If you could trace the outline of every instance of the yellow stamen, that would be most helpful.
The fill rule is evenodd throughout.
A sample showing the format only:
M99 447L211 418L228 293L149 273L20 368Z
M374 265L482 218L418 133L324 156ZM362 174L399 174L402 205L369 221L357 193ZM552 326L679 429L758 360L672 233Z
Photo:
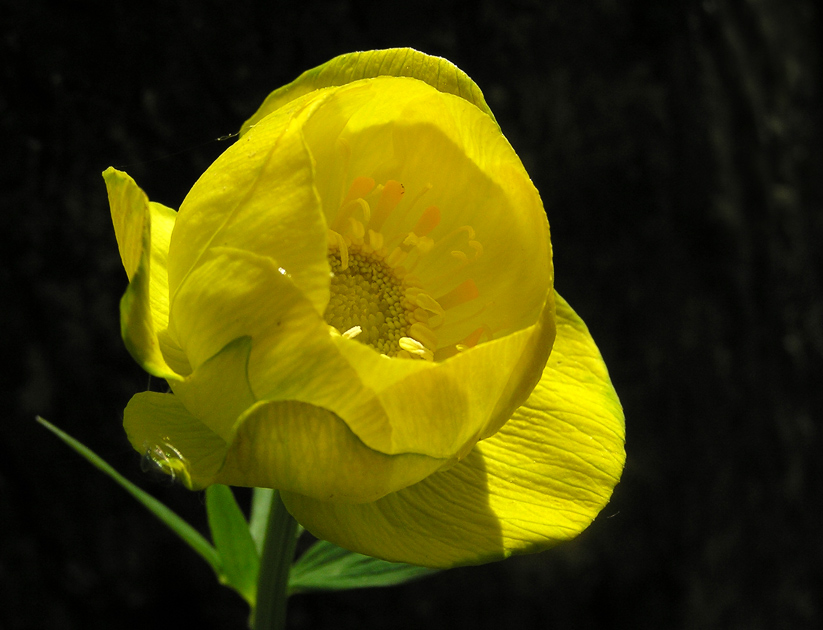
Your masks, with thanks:
M377 251L382 249L384 244L384 238L382 233L370 229L368 230L369 238L369 243L373 250Z
M392 267L395 267L401 263L407 257L407 252L403 251L400 247L396 247L391 253L386 260L387 264Z
M331 250L328 257L332 273L330 285L330 299L324 315L325 320L338 331L345 331L342 336L371 346L383 354L394 356L400 349L399 340L407 335L411 322L411 314L402 304L404 297L404 287L402 281L396 278L389 267L383 261L352 246L348 254L349 258L347 268L343 269L339 252Z
M408 337L404 337L399 340L399 344L402 349L413 355L418 356L426 360L433 360L433 352L427 348L421 343L415 339Z
M421 308L436 315L444 315L444 308L439 302L425 292L420 292L415 297L414 302Z
M437 336L424 324L420 322L416 322L410 326L409 331L410 336L419 341L428 348L437 348Z
M338 255L341 265L341 270L346 270L348 267L348 249L344 237L340 234L330 229L328 232L329 242L330 249L337 249Z
M352 220L357 208L361 209L365 221L368 221L370 217L370 208L367 202L361 198L357 198L340 207L332 225L332 229L342 232L348 221Z
M364 224L357 220L352 217L349 217L350 232L350 237L355 241L362 243L365 232Z
M354 326L343 333L342 332L342 337L349 339L353 339L362 333L362 326Z

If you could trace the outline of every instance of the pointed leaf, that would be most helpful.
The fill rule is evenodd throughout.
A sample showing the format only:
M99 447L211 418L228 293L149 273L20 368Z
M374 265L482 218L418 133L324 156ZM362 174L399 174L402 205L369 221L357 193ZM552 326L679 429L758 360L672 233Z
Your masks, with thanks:
M142 490L122 476L107 463L87 447L44 419L38 416L36 420L82 456L89 462L120 485L183 540L211 566L217 576L219 581L224 582L224 572L217 551L207 540L188 523L162 503Z
M206 488L206 506L209 524L213 540L223 568L225 580L220 581L234 589L253 607L256 599L256 585L260 567L260 560L255 543L251 535L247 521L239 507L231 490L228 486L216 484Z
M359 588L392 586L434 574L436 570L399 563L388 562L349 551L326 541L317 541L295 564L292 568L289 585L292 592L308 590L342 590Z

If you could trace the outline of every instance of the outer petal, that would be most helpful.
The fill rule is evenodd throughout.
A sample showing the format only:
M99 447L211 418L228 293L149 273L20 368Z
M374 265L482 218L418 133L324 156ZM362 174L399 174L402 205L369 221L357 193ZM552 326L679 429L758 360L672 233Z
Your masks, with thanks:
M301 130L304 118L323 102L323 94L314 94L292 104L257 127L220 156L195 184L181 205L178 221L170 244L169 263L169 280L172 300L188 275L196 266L209 248L227 245L271 258L294 282L322 316L328 300L329 273L326 229L316 188L312 158L305 146Z
M199 489L215 483L215 476L222 466L227 450L226 442L188 412L175 395L152 392L143 392L134 396L126 407L124 414L124 428L133 447L154 461L167 473L180 480L191 489Z
M215 354L239 337L250 337L253 343L248 366L248 378L255 400L300 401L325 408L343 419L354 434L371 449L387 454L417 453L444 460L460 455L468 442L470 447L480 435L495 430L526 397L538 379L554 334L552 302L547 304L540 322L512 335L480 345L441 363L390 359L361 344L329 334L327 325L286 275L282 274L268 258L230 248L211 248L181 288L171 310L174 332L187 353L197 374ZM220 387L199 388L206 409L219 405ZM209 423L220 435L228 436L234 417L223 415L219 426ZM174 390L184 396L183 385L174 385Z
M320 499L359 502L372 501L429 475L444 465L445 461L414 454L394 456L382 454L366 447L348 428L342 420L329 411L296 401L255 402L246 377L246 367L251 348L250 337L240 337L227 345L182 381L173 383L175 395L145 393L134 397L127 408L124 422L130 441L137 450L144 453L170 474L180 478L189 488L199 488L214 483L243 486L271 487L300 492Z
M185 380L178 382L171 382L171 387L175 395L191 414L224 440L229 445L233 440L237 419L256 402L248 380L247 370L252 344L252 338L245 336L234 339L215 355L201 365Z
M358 343L346 346L362 354L357 370L339 349L343 338L329 335L327 326L293 284L269 259L229 248L211 248L180 290L171 317L181 329L177 333L196 368L190 377L171 386L187 409L224 441L252 460L232 465L231 484L262 485L354 502L372 500L421 480L452 458L461 456L493 422L498 427L510 414L515 400L524 400L539 376L553 333L553 304L547 306L544 320L528 329L478 347L440 364L389 359ZM310 465L278 451L284 444L316 446L319 434L329 448L322 465ZM495 380L493 372L473 370L478 361L505 366L506 379ZM255 400L278 402L249 414L235 427L236 419ZM357 468L354 462L372 460L368 485L357 476L370 467ZM305 409L314 420L301 423L293 421L294 409ZM349 469L348 474L332 474Z
M130 282L129 286L121 301L121 331L126 347L138 363L148 372L156 376L172 380L180 378L167 363L161 350L158 333L167 327L169 314L169 297L167 263L170 236L176 220L176 211L150 201L130 176L110 167L103 174L107 187L112 217L122 261Z
M217 482L215 476L222 467L234 437L236 421L255 401L248 383L246 371L252 339L241 336L228 344L184 379L170 381L174 394L147 392L133 396L124 414L124 425L129 439L136 450L145 454L170 474L179 478L191 489L201 488Z
M446 59L431 56L409 48L396 48L344 54L302 74L295 81L272 92L257 111L241 128L241 136L266 116L293 100L320 88L344 85L361 79L382 76L399 76L410 77L426 82L441 92L454 94L474 104L494 119L493 115L485 101L480 89L470 77Z
M340 411L355 432L376 449L389 453L408 452L424 453L434 457L462 457L480 438L495 432L526 399L538 381L555 337L554 302L549 299L535 325L477 346L439 363L412 362L410 369L406 361L388 360L367 347L342 338L334 339L340 352L356 376L347 386L352 390L358 387L374 396L368 407L358 408L353 405ZM374 422L382 416L374 416L373 401L378 403L389 430L379 431Z
M325 409L294 401L259 402L238 420L236 434L225 465L216 481L229 485L272 487L287 491L296 491L322 500L352 502L372 501L429 475L441 467L445 461L416 454L386 455L368 448L351 431L341 419Z
M461 463L406 489L364 506L321 502L293 493L282 494L289 511L314 535L359 552L390 560L435 567L447 567L491 561L514 554L535 552L575 536L585 529L608 501L621 474L625 458L623 413L601 358L586 326L558 295L557 339L542 379L528 400L496 435L480 443Z

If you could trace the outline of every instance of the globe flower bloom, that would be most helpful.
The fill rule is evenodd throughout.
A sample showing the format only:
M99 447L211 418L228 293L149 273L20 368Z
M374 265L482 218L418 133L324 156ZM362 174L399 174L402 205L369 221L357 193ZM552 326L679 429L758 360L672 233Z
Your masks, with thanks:
M606 504L623 468L623 413L596 348L583 323L554 291L549 228L539 195L472 81L448 62L406 49L343 55L273 93L242 130L241 137L197 181L177 212L149 200L128 175L111 168L104 173L121 257L130 282L121 304L121 330L129 352L149 373L167 380L172 393L138 393L125 409L124 424L131 444L193 490L215 483L277 488L291 514L313 534L358 552L436 568L483 562L542 549L580 533Z

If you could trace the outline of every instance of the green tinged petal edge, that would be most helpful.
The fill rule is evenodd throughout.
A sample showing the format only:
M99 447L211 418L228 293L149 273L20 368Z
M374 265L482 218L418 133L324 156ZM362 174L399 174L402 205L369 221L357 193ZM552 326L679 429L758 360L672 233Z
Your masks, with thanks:
M442 92L456 95L472 103L495 120L493 114L487 104L479 87L466 73L444 58L431 56L410 48L393 48L344 54L305 72L292 82L270 93L255 114L243 123L240 132L241 137L260 120L289 102L312 91L328 87L344 85L358 80L382 76L411 77L425 82Z
M130 282L120 302L121 335L130 354L148 373L161 378L176 380L180 378L168 365L160 349L158 334L168 319L168 288L166 262L168 243L177 214L171 209L149 201L145 194L128 174L110 167L103 174L107 188L112 218L123 264Z

